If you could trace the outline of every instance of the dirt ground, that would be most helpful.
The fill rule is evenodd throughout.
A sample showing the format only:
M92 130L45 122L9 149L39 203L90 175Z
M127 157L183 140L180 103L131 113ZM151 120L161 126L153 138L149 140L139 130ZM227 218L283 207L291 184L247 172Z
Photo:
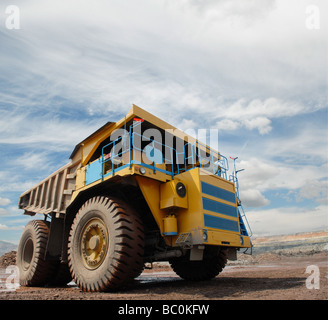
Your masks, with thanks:
M242 259L238 263L232 262L227 265L221 274L211 281L197 282L191 282L180 279L167 264L160 264L151 270L146 270L128 287L116 292L96 293L89 293L83 292L72 282L65 287L57 288L20 287L11 291L0 289L0 300L166 300L289 300L328 300L328 251L318 253L287 256L269 253Z

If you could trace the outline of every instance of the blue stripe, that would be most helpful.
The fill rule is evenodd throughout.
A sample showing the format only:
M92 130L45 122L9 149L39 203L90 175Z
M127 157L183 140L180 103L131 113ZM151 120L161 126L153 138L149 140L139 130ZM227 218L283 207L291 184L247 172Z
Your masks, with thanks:
M237 217L237 211L236 207L232 206L222 203L209 199L203 197L203 209L206 210L218 213L227 215L233 217Z
M164 231L163 235L167 236L171 236L178 235L178 233L176 232L167 232L165 233Z
M235 193L225 190L207 183L203 182L201 182L202 193L204 193L217 198L231 202L235 204L236 202L236 200Z
M204 214L204 223L205 227L214 228L223 230L239 232L239 226L237 221L230 220L219 217L212 216L210 215Z
M153 165L149 165L139 161L133 160L131 160L131 164L137 164L142 166L153 170L162 172L169 175L173 176L175 174L172 172L170 172L154 166Z

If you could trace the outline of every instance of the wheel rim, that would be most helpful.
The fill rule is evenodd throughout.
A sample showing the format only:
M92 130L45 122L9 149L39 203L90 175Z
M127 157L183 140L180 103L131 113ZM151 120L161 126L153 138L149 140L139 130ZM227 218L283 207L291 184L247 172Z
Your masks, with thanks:
M92 270L98 268L102 263L106 255L109 244L109 240L107 230L102 220L98 218L93 218L86 223L81 234L80 246L81 250L81 255L83 263L85 267Z

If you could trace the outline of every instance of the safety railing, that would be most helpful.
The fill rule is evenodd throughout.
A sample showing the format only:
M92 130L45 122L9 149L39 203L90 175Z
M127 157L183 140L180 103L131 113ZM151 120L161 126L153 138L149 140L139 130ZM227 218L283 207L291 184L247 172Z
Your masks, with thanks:
M102 180L106 176L110 175L114 175L117 170L120 170L128 166L129 166L131 149L129 146L129 140L124 137L119 137L119 138L106 145L102 149L102 154L101 158L102 168Z
M240 227L242 235L243 234L250 237L254 234L253 233L246 216L244 209L242 205L240 205L238 209L239 213Z
M239 181L237 175L240 172L244 170L244 169L237 170L236 167L236 160L239 158L237 157L234 158L230 157L234 162L233 170L231 175L229 175L229 181L233 182L235 184L236 194L239 201Z
M175 149L150 138L135 132L132 132L132 150L139 152L137 160L134 156L130 163L139 164L151 168L154 172L159 171L172 176L173 178L176 173L175 171L174 160L174 156L176 153ZM148 143L143 149L141 142Z
M185 154L185 170L192 169L196 167L200 167L208 171L213 174L227 179L227 173L229 169L228 159L224 156L218 152L214 151L207 146L199 142L194 143L196 144L187 143L185 146L185 153L187 149L187 155ZM191 162L189 161L191 158Z
M88 184L100 178L103 179L109 175L113 175L118 171L136 164L152 169L155 174L158 171L169 175L173 178L177 174L199 167L204 169L214 175L227 179L227 173L229 169L228 161L226 157L219 153L214 151L204 144L200 142L192 143L185 143L183 147L183 151L177 152L177 150L171 146L167 145L141 134L141 129L136 128L142 124L142 121L134 121L129 128L129 132L125 131L124 135L102 147L101 154L101 158L93 163L89 164L89 175ZM237 177L233 178L234 182L238 182Z
M239 211L240 228L243 235L246 235L251 237L253 233L251 229L248 221L243 207L240 200L239 191L239 186L238 173L244 170L245 169L241 169L237 170L236 167L236 160L239 158L237 157L234 158L230 157L233 161L234 162L232 174L230 175L229 176L229 181L233 182L235 185L235 187Z

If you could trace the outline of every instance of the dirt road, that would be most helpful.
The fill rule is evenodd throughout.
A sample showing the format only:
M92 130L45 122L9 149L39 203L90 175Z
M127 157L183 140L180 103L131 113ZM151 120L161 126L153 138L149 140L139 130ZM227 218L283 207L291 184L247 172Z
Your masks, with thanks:
M221 274L213 280L202 282L189 282L181 279L166 265L157 267L152 270L146 270L128 287L117 292L99 293L84 293L72 283L62 288L40 288L20 287L16 290L10 291L0 291L0 300L95 300L217 300L243 300L247 299L256 300L328 300L328 255L327 251L310 255L292 256L282 256L270 254L259 256L255 259L237 265L229 264Z

